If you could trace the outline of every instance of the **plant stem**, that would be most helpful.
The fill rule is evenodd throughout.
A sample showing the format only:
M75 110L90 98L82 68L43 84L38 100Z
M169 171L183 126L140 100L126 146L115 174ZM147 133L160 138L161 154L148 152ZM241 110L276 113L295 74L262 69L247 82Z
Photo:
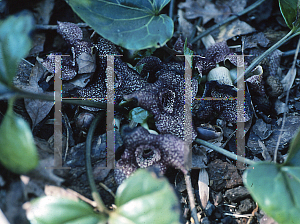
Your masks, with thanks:
M275 44L262 54L253 61L250 65L245 71L244 76L244 79L247 79L249 76L249 74L261 61L275 50L280 47L280 46L288 41L297 35L299 34L295 33L294 32L292 29L290 32ZM238 82L243 76L242 76L235 82Z
M236 155L224 149L206 141L200 139L196 139L195 142L199 144L201 144L210 148L230 158L249 165L254 165L255 162L251 160L238 155Z
M197 215L197 210L195 205L195 201L193 195L194 195L193 190L191 183L191 179L189 174L188 173L184 173L185 181L185 182L187 186L188 195L190 204L191 214L194 220L195 224L199 224L199 223Z
M203 37L210 33L216 29L227 23L232 21L245 14L252 10L258 6L266 0L259 0L248 7L242 11L224 20L223 22L216 24L200 34L200 35L195 38L191 41L192 44L199 40Z
M88 180L92 191L92 196L95 201L96 201L98 210L101 212L109 213L103 202L97 190L93 175L92 167L91 162L91 156L92 140L93 134L96 127L99 121L102 117L103 113L99 113L101 114L98 114L91 124L90 128L89 129L86 141L86 167Z
M169 9L169 16L173 21L173 16L174 4L175 0L171 0L170 2Z
M54 92L52 96L51 95L43 94L38 94L26 91L18 88L14 86L12 86L11 89L12 90L16 93L13 95L17 98L26 98L43 100L48 101L54 101ZM65 103L78 105L82 106L97 107L95 108L105 109L106 111L107 105L108 104L100 102L96 102L92 100L88 100L80 98L65 98L67 99L62 98L62 102ZM122 112L126 112L127 111L124 107L117 105L114 106L114 107L116 111Z

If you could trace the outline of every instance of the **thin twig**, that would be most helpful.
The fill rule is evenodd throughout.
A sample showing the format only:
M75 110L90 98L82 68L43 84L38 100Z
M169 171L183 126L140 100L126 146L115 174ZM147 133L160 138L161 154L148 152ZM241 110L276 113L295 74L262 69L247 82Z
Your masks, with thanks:
M259 0L248 7L242 11L226 19L222 22L215 25L211 27L202 33L191 41L192 44L199 40L203 37L225 24L230 22L247 13L255 8L265 1L266 0Z
M197 25L199 27L202 22L202 17L199 17L199 18L195 24L194 22L193 29L191 36L190 36L188 41L190 42L190 40L192 40L196 34L197 32Z
M28 64L32 67L34 67L34 64L31 63L27 60L23 58L22 57L22 61L23 61Z
M116 196L113 191L109 188L103 183L100 182L99 185L103 188L115 198Z
M226 146L227 144L231 139L236 132L236 130L234 130L227 139L221 146L222 146L222 148Z
M282 135L283 129L285 124L286 116L287 112L284 112L283 119L281 127L280 132L276 146L275 150L274 151L274 161L276 164L277 160L277 156L280 142ZM295 71L296 61L298 56L300 45L300 38L299 38L297 46L294 57L294 60L292 66L292 71ZM289 96L290 88L288 88L287 91L286 95L285 104L288 105ZM290 80L291 84L294 80Z
M282 53L282 57L285 57L295 55L296 49L294 49L292 50L286 51Z
M69 146L69 141L70 137L69 130L69 120L67 116L64 116L63 112L62 115L62 116L65 121L66 129L66 144L65 151L64 162L66 162L67 154L68 156Z
M187 191L189 199L190 206L191 212L191 214L194 220L195 224L199 224L199 223L197 215L197 210L195 204L194 195L192 186L190 177L188 173L184 173L185 180L187 188Z

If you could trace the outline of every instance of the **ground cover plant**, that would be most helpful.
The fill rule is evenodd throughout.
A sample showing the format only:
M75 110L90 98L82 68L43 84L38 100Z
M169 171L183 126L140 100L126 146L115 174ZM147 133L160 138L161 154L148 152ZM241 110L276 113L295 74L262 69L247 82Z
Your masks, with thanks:
M299 123L300 100L299 80L297 76L299 43L293 42L299 34L298 1L286 0L272 3L263 1L151 1L147 2L125 1L83 1L71 0L60 3L46 0L16 7L9 1L1 2L6 10L1 11L0 36L0 84L2 121L0 127L0 184L2 223L7 222L5 216L13 223L25 222L36 223L270 223L272 218L279 223L297 223L299 219L300 144ZM54 145L57 138L53 132L53 98L54 74L58 72L54 55L72 55L68 57L61 57L62 87L62 150L58 154L65 168L48 169L56 165ZM103 169L108 163L108 151L105 120L109 82L109 59L107 55L114 55L114 130L116 169ZM239 54L244 54L245 82L244 104L241 111L236 100L211 101L202 99L209 97L226 99L237 97L240 86L239 67ZM273 16L278 20L270 25L277 31L260 32L269 26L262 28L257 25ZM192 126L186 126L185 107L188 101L192 103ZM237 138L244 140L245 155L238 155L240 142L235 142ZM187 154L192 156L192 171L186 162ZM283 52L278 49L281 45L296 50ZM54 18L63 21L54 26L49 25ZM259 10L266 10L266 18L258 14ZM193 73L189 82L184 74ZM237 110L243 113L242 120L238 117ZM185 147L189 138L192 148ZM55 11L68 14L65 18ZM179 10L174 17L175 7ZM276 35L283 28L282 35ZM212 33L202 31L206 28ZM93 99L88 101L78 98Z

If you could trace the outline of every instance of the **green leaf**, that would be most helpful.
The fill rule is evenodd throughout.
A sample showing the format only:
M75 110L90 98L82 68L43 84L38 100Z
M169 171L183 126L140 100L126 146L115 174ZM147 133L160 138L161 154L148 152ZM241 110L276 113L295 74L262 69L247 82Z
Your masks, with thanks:
M287 25L290 29L298 29L299 27L299 19L297 16L298 5L299 6L298 0L279 0L279 4L281 12Z
M129 120L132 120L136 122L136 123L140 123L141 124L145 123L150 115L150 113L146 110L140 107L137 107L133 109L129 112Z
M67 0L68 3L76 13L100 35L116 44L128 49L142 49L154 47L158 48L162 46L172 37L174 26L172 19L165 15L159 15L159 13L170 0L151 0L147 1L129 0L88 0L84 1L80 0Z
M31 40L29 34L33 27L33 19L31 15L22 13L18 16L10 16L6 19L4 21L0 21L0 82L10 86L12 85L12 81L16 73L19 64L22 58L26 56L31 48Z
M300 167L285 166L277 164L272 164L268 162L262 162L254 164L253 169L246 170L243 177L245 185L254 199L265 212L280 224L287 224L298 223L300 219Z
M15 173L19 174L26 173L30 171L35 168L38 164L38 156L37 151L32 134L30 127L24 119L14 114L13 109L13 98L9 102L9 107L4 117L0 126L0 161L4 167Z
M299 129L296 135L293 139L290 144L288 157L286 161L285 160L285 165L290 166L296 166L300 167L300 129Z
M114 213L110 214L109 223L116 224L124 223L137 224L153 224L151 223L170 224L179 223L180 213L179 203L176 195L173 189L165 178L156 176L155 172L150 172L144 169L139 169L130 177L120 185L116 193L115 203L117 207Z
M106 223L106 217L102 214L98 214L94 212L92 207L85 203L81 201L74 201L66 198L62 198L50 196L46 196L37 199L30 202L30 207L26 210L27 217L31 223L36 224L62 224L66 223L71 224L82 224L80 223L89 224Z

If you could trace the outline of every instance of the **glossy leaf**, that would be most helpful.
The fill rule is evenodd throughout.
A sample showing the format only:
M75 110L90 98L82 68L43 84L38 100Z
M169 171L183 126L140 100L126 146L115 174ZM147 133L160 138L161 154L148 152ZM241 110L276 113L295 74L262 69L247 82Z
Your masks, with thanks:
M297 223L300 219L300 167L294 167L264 162L254 164L253 169L248 169L244 174L244 183L254 199L265 212L280 224L288 224Z
M109 217L109 223L116 224L122 223L123 224L127 223L144 224L151 223L170 224L179 223L180 214L179 203L176 195L173 189L165 178L156 176L155 172L150 172L144 169L140 169L133 175L123 182L119 187L116 194L115 203L117 207L116 211Z
M38 156L37 151L32 134L30 127L24 119L14 114L13 109L13 100L10 100L10 104L8 109L4 117L0 126L0 161L2 165L11 171L19 174L26 173L30 171L35 168L38 164Z
M80 223L89 224L106 223L106 219L104 215L95 213L92 207L85 203L81 201L74 201L66 198L62 198L50 196L46 196L37 199L30 202L30 207L26 210L27 217L31 223L38 224L62 224L66 223L71 224L82 224Z
M155 47L157 48L164 45L173 35L174 24L171 18L165 15L159 15L160 12L170 0L151 0L147 1L127 0L128 1L120 0L89 0L85 1L79 0L67 0L68 3L76 13L100 35L116 44L128 49L135 49L135 50Z
M290 144L288 157L285 163L285 165L293 166L297 166L300 167L300 129L299 129L296 135L293 139Z
M132 120L136 122L136 123L140 123L141 124L145 123L148 118L150 115L150 113L146 110L140 107L137 107L133 109L129 112L129 120Z
M279 4L281 12L287 25L290 29L298 29L299 27L299 21L295 21L298 20L297 15L298 4L298 0L279 0Z
M19 64L22 58L26 56L31 48L31 40L29 34L33 27L33 20L32 16L26 13L27 14L23 13L17 16L11 16L4 20L5 21L0 21L0 82L1 82L7 85L12 85L12 81L16 73Z

